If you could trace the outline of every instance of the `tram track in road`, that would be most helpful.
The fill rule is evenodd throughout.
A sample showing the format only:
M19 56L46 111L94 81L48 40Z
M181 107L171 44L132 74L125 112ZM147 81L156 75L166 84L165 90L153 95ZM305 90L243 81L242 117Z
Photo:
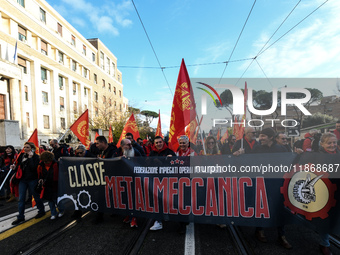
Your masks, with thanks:
M247 244L240 230L237 226L231 225L230 224L227 228L233 241L238 254L241 255L252 255L253 253L252 251Z
M17 254L26 255L36 254L41 248L52 240L61 235L65 233L76 226L79 222L79 220L72 220L59 228L45 235L36 241L25 247L19 248L21 249L13 254ZM88 216L90 212L87 212L82 215L82 219Z

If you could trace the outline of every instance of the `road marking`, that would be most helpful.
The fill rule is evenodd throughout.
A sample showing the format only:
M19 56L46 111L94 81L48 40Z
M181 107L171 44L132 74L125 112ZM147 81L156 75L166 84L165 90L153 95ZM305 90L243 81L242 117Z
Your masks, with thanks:
M51 216L51 213L49 212L47 212L44 216L38 219L32 218L34 219L29 220L10 229L1 234L0 235L0 241L5 239L27 228L47 218Z
M191 223L186 226L185 247L185 255L195 255L195 242L194 227L194 223Z

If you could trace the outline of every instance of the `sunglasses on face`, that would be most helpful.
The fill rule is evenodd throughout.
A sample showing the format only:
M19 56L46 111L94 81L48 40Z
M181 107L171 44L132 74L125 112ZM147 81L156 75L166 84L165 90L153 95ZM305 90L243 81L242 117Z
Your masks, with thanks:
M76 155L80 155L84 153L85 152L77 152Z

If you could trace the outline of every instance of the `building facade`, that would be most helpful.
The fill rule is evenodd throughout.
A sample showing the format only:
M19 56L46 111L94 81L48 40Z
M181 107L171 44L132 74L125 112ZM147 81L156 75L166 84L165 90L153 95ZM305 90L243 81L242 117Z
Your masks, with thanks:
M50 139L60 137L69 127L85 110L89 109L90 118L95 118L100 108L115 105L114 118L119 118L127 107L127 101L123 96L122 74L117 68L117 59L114 55L98 38L86 39L44 0L0 0L0 120L11 121L17 121L20 140L20 145L27 140L35 128L37 128L40 142L46 142ZM0 138L0 142L8 144L12 141Z

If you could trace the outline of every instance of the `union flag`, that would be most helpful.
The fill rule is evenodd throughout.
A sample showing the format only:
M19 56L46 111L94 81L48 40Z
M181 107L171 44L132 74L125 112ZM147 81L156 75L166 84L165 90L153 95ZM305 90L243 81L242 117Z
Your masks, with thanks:
M108 141L109 143L113 143L113 138L112 127L110 124L109 132Z
M155 137L156 136L159 136L164 137L162 135L161 126L161 122L160 109L159 112L159 116L157 128Z
M178 142L177 137L185 134L185 127L190 124L191 121L195 119L196 115L196 108L192 89L188 73L185 65L184 58L182 61L177 81L176 88L173 101L172 108L170 127L169 134L169 148L176 152L178 146Z
M120 147L120 144L121 140L125 138L127 132L128 133L132 133L135 140L136 139L139 137L140 137L137 125L135 119L133 112L130 117L126 123L119 139L118 144L117 142L117 147Z
M70 129L77 137L83 145L88 146L90 142L88 138L89 136L89 120L88 109L71 125Z
M222 145L224 143L227 138L228 140L229 135L228 132L228 128L222 137L221 140Z
M97 131L95 135L95 141L96 139L99 135Z

